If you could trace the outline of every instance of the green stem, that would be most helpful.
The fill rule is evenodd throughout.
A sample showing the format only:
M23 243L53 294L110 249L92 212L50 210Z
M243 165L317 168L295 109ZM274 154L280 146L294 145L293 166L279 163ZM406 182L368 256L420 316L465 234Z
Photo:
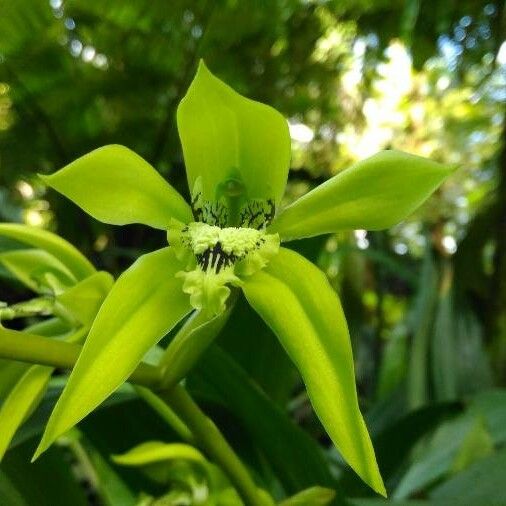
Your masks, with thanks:
M161 391L159 396L144 388L136 390L184 439L190 438L226 473L247 506L271 506L275 503L265 492L257 488L248 471L212 420L203 413L183 387L177 385L171 389ZM32 334L22 333L0 327L0 358L45 365L67 369L73 368L83 347L78 344L59 341ZM159 389L162 382L162 369L141 362L129 378L129 382L147 387L151 390Z
M141 386L134 386L135 390L142 399L156 411L159 415L182 439L188 443L193 444L195 441L192 433L187 426L169 406L157 395L149 389Z
M0 358L45 365L66 369L72 369L83 347L74 343L69 343L31 334L22 333L12 330L0 327ZM129 382L156 388L160 382L161 378L161 373L158 368L141 362L129 378Z
M274 503L264 498L241 461L227 442L213 421L205 415L182 386L177 385L171 389L161 392L161 397L170 405L191 431L199 447L219 465L228 476L247 506L266 506Z

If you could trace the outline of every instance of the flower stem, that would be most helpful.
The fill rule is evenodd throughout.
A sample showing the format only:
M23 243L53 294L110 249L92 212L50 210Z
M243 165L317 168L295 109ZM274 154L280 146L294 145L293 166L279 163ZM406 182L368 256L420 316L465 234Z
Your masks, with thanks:
M247 506L266 506L274 504L264 496L255 484L246 468L225 439L213 421L205 415L182 386L177 385L169 390L163 391L160 395L174 410L192 432L196 442L204 452L218 464L228 476Z
M72 369L79 355L82 348L80 345L56 340L32 334L23 333L0 327L0 358L8 359L37 364L53 366L57 368ZM156 367L141 362L129 378L129 382L155 388L157 387L161 379L161 371Z
M168 404L163 401L160 397L148 388L137 385L134 387L137 393L153 410L157 412L162 419L185 441L188 443L193 444L195 441L192 433L188 427L181 419L171 408Z
M182 386L178 385L169 389L154 393L159 389L162 382L162 369L145 363L141 362L127 381L147 388L137 388L139 395L155 409L169 425L175 429L183 439L194 441L226 474L247 506L271 506L275 503L267 494L256 486L248 471L212 420L205 415ZM72 370L83 347L78 344L65 342L31 334L23 333L0 327L0 358L45 365Z

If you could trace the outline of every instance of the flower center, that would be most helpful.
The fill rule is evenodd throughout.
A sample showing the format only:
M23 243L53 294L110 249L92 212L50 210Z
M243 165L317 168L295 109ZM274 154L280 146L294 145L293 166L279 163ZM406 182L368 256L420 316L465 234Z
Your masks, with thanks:
M169 241L177 256L187 267L176 275L184 279L183 291L190 295L190 301L194 308L203 309L216 316L224 311L226 301L230 293L229 285L240 286L244 277L249 276L266 266L268 262L279 251L279 235L266 233L264 229L229 227L224 228L200 222L193 222L187 225L177 224L168 232Z
M223 269L230 266L241 260L245 259L250 252L261 249L266 242L266 232L254 229L231 227L221 228L217 226L208 225L204 223L195 222L190 224L181 230L181 243L194 253L198 265L205 271L212 270L218 273Z

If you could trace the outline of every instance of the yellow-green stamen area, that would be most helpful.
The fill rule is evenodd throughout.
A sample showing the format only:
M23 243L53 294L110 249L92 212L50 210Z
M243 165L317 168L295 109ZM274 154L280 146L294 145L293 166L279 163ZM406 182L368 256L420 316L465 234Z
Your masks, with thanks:
M264 229L259 230L251 228L231 227L224 228L200 222L194 222L169 229L169 243L175 248L176 254L180 259L188 259L187 269L178 273L177 276L184 278L183 291L190 296L190 301L193 307L200 310L205 310L214 315L219 314L223 311L230 292L229 286L241 286L241 277L250 276L267 265L268 261L279 251L279 238L277 234L267 234Z

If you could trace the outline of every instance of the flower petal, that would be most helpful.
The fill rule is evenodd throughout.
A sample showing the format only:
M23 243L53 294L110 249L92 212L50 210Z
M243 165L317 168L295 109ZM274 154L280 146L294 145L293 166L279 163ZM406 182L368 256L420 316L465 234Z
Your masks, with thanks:
M171 219L175 218L183 222L188 222L192 219L191 209L180 194L162 178L158 172L141 157L124 146L116 145L108 145L90 152L50 176L40 176L44 182L73 201L90 215L102 222L117 225L140 223L161 229L167 229Z
M148 350L154 345L182 319L191 310L188 298L182 291L182 283L174 274L182 268L169 247L142 256L127 270L120 276L103 303L93 324L82 351L65 388L50 418L43 437L35 456L38 456L53 443L55 439L71 428L94 409L128 378Z
M243 290L248 301L275 333L301 374L314 409L332 440L344 458L363 480L377 492L385 496L385 489L376 461L372 444L358 405L351 345L346 322L338 297L323 274L317 267L295 252L282 248L277 256L272 259L267 268L244 280Z
M287 122L280 113L268 106L243 97L211 73L201 61L196 75L187 93L179 105L177 112L177 121L184 154L189 185L192 192L198 177L203 199L207 201L218 200L221 186L228 181L240 181L248 199L273 199L277 204L284 192L289 167L290 155L290 140Z
M398 151L383 151L358 163L330 179L305 195L283 210L275 219L269 228L269 232L278 232L284 241L334 232L344 229L357 229L376 230L388 228L401 221L423 203L455 168L437 163L431 160Z

